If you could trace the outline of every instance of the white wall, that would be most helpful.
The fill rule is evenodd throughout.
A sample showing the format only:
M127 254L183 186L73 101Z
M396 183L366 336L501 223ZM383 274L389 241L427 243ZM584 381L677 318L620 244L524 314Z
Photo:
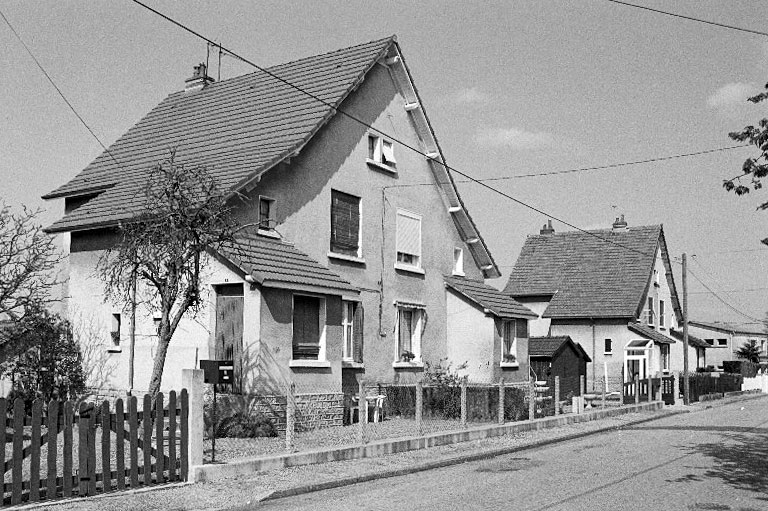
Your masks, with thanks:
M69 255L70 268L68 313L83 349L89 386L110 389L125 390L129 388L130 310L127 304L116 304L104 301L104 284L95 274L96 263L103 252L98 251L75 252ZM206 258L203 269L203 304L196 315L190 314L182 320L171 341L166 360L161 390L181 389L181 369L195 368L199 360L213 357L209 352L215 324L215 296L212 285L243 282L242 278L214 259ZM140 305L137 309L134 372L134 389L141 391L148 389L157 345L157 338L152 314L147 306ZM244 292L244 349L257 350L260 330L260 293L246 284ZM114 313L120 313L122 317L120 347L114 347L110 335ZM138 298L146 297L146 289L139 285Z
M446 290L448 349L448 358L454 367L467 361L467 368L458 373L462 375L468 375L471 380L478 381L492 381L494 373L494 318L485 314L475 305L470 303L447 288Z

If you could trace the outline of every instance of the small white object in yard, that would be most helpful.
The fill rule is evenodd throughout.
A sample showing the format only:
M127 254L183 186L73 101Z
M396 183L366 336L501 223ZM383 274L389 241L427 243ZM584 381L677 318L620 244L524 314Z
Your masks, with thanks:
M742 406L740 409L742 411L746 408Z

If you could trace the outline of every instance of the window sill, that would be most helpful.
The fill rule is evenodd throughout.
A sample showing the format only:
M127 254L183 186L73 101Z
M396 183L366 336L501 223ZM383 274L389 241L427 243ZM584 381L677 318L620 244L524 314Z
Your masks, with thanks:
M395 361L392 365L393 368L398 369L417 369L425 367L423 361L402 362L404 361Z
M604 356L612 356L613 354L613 352L604 352Z
M386 172L392 174L397 174L397 169L388 165L378 162L369 158L366 158L366 163L370 166L375 168Z
M363 370L366 368L365 367L364 363L360 362L356 362L349 360L342 360L342 368L344 369L348 369Z
M294 368L330 368L331 366L330 361L318 360L290 360L289 367Z
M466 277L465 276L467 275L463 272L452 272L452 276Z
M281 237L275 230L271 230L261 229L261 228L257 230L257 234L260 236L275 239L281 239Z
M398 270L417 274L424 275L425 271L421 268L414 266L409 265L405 265L401 263L396 262L394 266L395 269Z
M337 253L329 251L326 256L330 259L334 259L361 264L366 264L365 259L361 257L344 254Z
M109 353L121 353L122 351L122 347L118 347L112 346L114 347L108 347L106 351Z
M503 368L519 368L519 362L500 362L500 367Z

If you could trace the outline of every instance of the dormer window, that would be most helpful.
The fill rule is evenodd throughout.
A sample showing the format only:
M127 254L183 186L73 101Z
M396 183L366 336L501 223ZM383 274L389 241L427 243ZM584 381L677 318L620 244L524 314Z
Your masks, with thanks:
M394 154L394 147L393 142L374 134L369 134L368 139L368 152L367 163L371 164L379 168L393 172L396 170L396 160Z

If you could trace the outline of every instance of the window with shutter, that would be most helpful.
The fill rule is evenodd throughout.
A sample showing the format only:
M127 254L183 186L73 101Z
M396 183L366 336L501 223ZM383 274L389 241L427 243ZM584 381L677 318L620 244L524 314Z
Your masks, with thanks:
M607 337L604 341L604 353L607 354L612 354L612 340L608 338Z
M334 253L360 257L361 253L360 246L360 198L355 196L334 190L332 190L331 207L331 224L330 251Z
M513 363L517 362L517 349L516 336L515 336L517 328L516 321L512 320L502 321L502 362L507 363Z
M275 228L274 209L274 200L260 195L259 200L259 216L258 229L270 231Z
M321 320L323 305L321 298L298 295L294 295L293 300L293 360L323 360L323 327Z
M342 332L343 330L343 351L342 356L343 360L350 361L361 362L363 357L357 355L362 351L362 307L359 302L347 301L343 301Z
M362 303L355 303L354 312L352 337L353 335L353 361L359 363L363 363L364 334L364 311Z
M420 343L421 345L421 330L422 310L408 307L398 307L397 324L397 333L398 345L397 360L405 361L420 360L421 356Z
M396 267L416 268L421 269L421 216L404 210L398 210L397 214L396 231L397 229L396 240L397 250Z

